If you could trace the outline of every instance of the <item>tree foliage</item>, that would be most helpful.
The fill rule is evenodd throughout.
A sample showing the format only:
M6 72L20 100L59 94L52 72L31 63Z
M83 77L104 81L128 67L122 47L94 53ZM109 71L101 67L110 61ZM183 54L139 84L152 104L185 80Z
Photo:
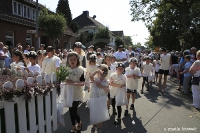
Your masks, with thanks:
M81 33L78 39L79 42L83 42L81 43L85 45L85 46L93 44L92 43L94 38L94 34L92 33L84 32L82 33Z
M39 27L43 29L45 32L45 34L53 40L57 39L58 38L62 37L62 36L66 29L66 21L64 17L64 16L61 15L56 13L56 14L49 13L47 9L45 8L42 10L41 11L39 17Z
M108 28L109 27L104 27L106 28L99 28L97 32L96 31L94 40L96 47L105 48L110 41L110 36L111 38L110 32Z
M69 26L72 30L75 34L79 29L79 24L78 26L77 22L73 21L75 22L71 22L69 25Z
M57 13L62 14L63 14L66 20L68 26L71 22L72 20L71 10L70 9L68 0L59 0L58 3L56 10Z
M193 37L197 39L194 35L200 33L196 31L199 29L199 23L200 19L199 15L200 11L200 1L198 0L132 0L130 1L131 11L131 15L133 16L132 21L137 21L141 20L145 22L146 26L150 29L153 30L151 36L153 36L153 42L157 44L159 43L162 45L167 45L166 42L163 43L164 40L169 41L173 41L171 40L176 41L170 44L173 45L175 44L173 43L177 43L178 37L182 36L187 44L191 46L194 40ZM172 39L172 33L177 39L174 38ZM193 30L196 33L192 33L192 28ZM156 36L152 35L156 33ZM159 34L159 32L160 28L161 30Z
M116 47L120 47L118 46L123 45L123 47L125 43L124 42L120 37L116 37L115 41Z
M132 38L129 36L124 36L124 42L126 47L131 46L133 46Z

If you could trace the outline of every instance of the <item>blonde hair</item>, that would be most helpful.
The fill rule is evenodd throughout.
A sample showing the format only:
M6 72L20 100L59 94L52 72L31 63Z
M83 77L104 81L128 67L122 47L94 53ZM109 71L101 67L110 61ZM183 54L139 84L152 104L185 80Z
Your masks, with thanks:
M199 58L200 56L200 50L198 50L196 54Z

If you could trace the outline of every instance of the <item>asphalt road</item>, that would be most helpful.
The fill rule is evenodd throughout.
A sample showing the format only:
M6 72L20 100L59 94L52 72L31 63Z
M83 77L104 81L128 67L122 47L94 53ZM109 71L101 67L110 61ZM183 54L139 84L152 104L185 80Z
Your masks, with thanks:
M135 104L135 111L129 110L129 116L124 117L125 106L123 106L122 115L122 121L120 126L116 126L112 123L114 123L115 117L112 113L112 106L110 112L111 116L109 121L103 122L103 127L104 133L147 133L145 132L152 133L167 133L178 132L182 133L191 132L196 132L200 133L200 111L195 109L191 106L192 98L191 94L188 96L184 95L179 91L176 90L177 86L176 79L172 81L168 80L167 87L164 94L156 90L156 85L154 84L150 91L144 91L144 94L140 94L141 84L142 79L140 79L140 86L138 90L137 97ZM83 126L82 133L90 133L91 127L92 127L89 123L89 109L87 108L85 103L81 103L78 109L78 114L80 114L81 120L83 122ZM71 123L68 108L64 108L65 127L59 125L57 130L53 133L69 133L71 128ZM132 123L134 120L135 124ZM88 94L85 95L88 96Z

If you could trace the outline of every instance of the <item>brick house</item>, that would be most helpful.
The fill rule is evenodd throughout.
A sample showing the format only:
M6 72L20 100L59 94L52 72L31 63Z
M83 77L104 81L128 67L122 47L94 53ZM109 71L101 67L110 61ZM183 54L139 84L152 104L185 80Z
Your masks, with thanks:
M27 44L28 44L35 47L36 49L40 46L36 46L36 42L35 33L30 31L31 30L35 30L36 24L35 19L36 21L36 2L32 0L0 0L0 42L2 42L7 45L13 47L18 43L21 43L23 47ZM64 48L70 48L71 44L72 44L76 41L77 37L78 36L74 34L70 28L67 28L62 38L59 38L60 42L59 47ZM46 44L46 46L51 45L51 41L50 38L46 37L44 32L40 27L38 30L39 44ZM44 6L40 4L39 5L38 3L39 9L44 8Z

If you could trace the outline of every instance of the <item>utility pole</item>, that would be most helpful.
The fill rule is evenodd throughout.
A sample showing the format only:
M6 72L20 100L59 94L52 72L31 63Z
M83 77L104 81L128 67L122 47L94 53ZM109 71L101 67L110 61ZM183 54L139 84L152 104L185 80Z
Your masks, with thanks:
M39 44L38 35L38 0L36 0L36 37L35 35L36 39L36 50L40 49L39 48Z

